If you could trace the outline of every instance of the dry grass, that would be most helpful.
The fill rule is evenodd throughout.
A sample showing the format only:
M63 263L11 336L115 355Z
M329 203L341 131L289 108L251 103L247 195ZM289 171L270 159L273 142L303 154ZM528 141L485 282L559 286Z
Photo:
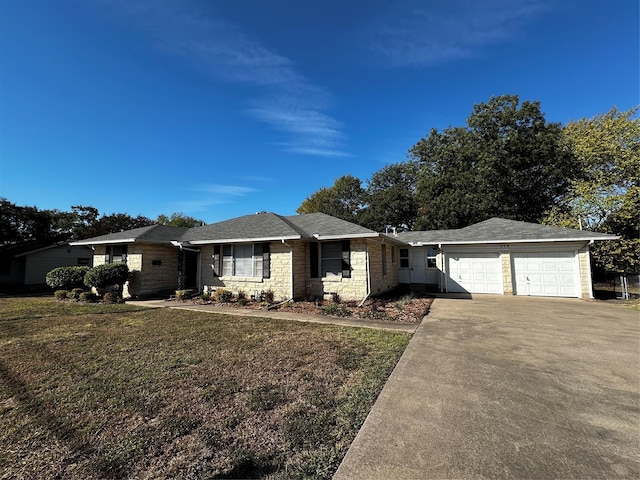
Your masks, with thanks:
M50 299L5 299L0 299L0 452L0 478L59 478L72 479L117 478L331 478L410 337L404 334L294 322L233 317L169 309L142 311L127 305L87 305L63 303Z

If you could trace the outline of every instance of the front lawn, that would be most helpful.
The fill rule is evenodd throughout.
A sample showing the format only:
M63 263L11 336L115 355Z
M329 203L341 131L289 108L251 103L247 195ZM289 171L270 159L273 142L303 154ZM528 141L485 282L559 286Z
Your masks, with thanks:
M0 478L63 478L67 479L118 478L331 478L410 338L407 334L265 319L255 319L169 309L140 309L127 305L103 305L60 302L47 298L0 298Z

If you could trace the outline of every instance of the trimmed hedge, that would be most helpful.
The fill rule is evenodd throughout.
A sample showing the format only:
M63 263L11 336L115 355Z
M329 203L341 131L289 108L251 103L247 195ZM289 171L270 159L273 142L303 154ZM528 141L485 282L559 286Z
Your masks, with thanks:
M87 271L84 277L84 284L88 287L104 288L114 285L118 285L122 286L127 280L129 274L129 270L127 265L123 263L115 263L96 266Z
M67 267L58 267L48 272L45 278L46 284L53 289L71 290L75 288L82 288L84 285L84 278L91 268L87 266L69 266Z

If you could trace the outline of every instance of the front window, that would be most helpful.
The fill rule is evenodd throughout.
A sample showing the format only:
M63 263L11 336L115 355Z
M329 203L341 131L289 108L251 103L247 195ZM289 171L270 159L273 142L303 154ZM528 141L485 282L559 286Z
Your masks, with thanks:
M269 248L268 244L227 244L222 246L222 275L227 276L246 277L244 278L259 277L268 278L269 274L267 270L269 269ZM216 255L214 252L214 265Z
M400 248L399 250L400 262L400 267L403 268L409 268L409 249L407 248Z
M342 241L314 242L309 245L310 274L311 278L351 278L350 240L344 240Z
M427 267L430 268L436 268L437 264L436 265L436 260L437 252L436 248L430 247L428 248L427 249Z
M382 244L382 273L383 275L387 275L387 257L386 259L387 254L386 245L384 244Z
M322 277L334 277L342 275L342 242L338 241L339 242L327 242L321 244L321 273Z
M114 245L106 247L106 263L126 263L127 257L127 245Z

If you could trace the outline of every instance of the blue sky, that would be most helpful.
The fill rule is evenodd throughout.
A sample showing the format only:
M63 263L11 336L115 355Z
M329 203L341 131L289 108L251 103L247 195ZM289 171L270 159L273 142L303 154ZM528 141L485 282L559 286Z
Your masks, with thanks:
M151 217L179 212L211 222L263 210L291 215L307 196L346 173L365 180L385 165L406 160L406 151L433 128L463 125L474 104L488 101L491 96L516 93L523 100L539 100L548 121L564 123L606 112L614 105L623 111L639 104L639 17L637 0L487 0L323 1L310 0L3 0L0 4L0 195L17 204L69 211L72 205L92 205L104 214L121 213Z

